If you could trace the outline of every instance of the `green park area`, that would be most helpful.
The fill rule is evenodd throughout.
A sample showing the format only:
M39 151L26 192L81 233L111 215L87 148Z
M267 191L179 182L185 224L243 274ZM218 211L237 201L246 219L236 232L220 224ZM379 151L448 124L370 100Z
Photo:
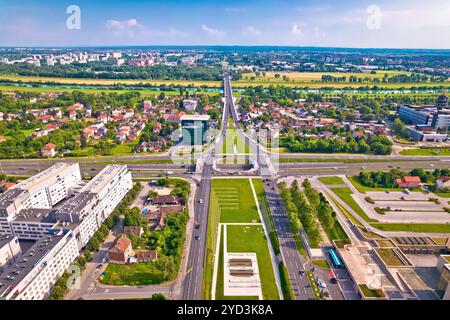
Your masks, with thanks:
M208 222L207 244L206 255L206 266L204 271L203 294L203 299L211 299L211 291L213 279L215 254L219 229L219 223L240 223L240 225L227 225L227 252L252 252L257 254L260 276L263 287L263 295L264 299L279 299L277 286L275 281L275 277L270 258L268 243L265 237L257 209L253 193L248 179L213 179L211 185L210 208L210 214ZM223 292L223 262L224 233L221 229L221 242L219 245L220 251L218 259L219 264L216 281L216 299L253 299L256 297L224 297ZM258 185L254 190L258 193L261 191L262 185Z
M343 185L346 183L341 179L343 178L337 177L322 177L318 179L324 184L327 185Z
M350 175L352 176L348 176L349 181L353 184L353 185L360 193L364 193L372 191L401 191L404 190L400 188L396 188L376 187L368 187L361 184L359 176L355 175Z
M245 141L234 126L231 126L227 128L225 139L223 141L222 147L221 149L223 154L235 154L233 153L242 154L249 154L250 152L249 146L245 143Z
M422 149L407 149L400 151L400 155L407 156L450 156L450 148L424 148Z
M350 188L346 187L340 187L338 188L331 188L332 191L343 201L354 211L367 222L377 222L377 220L369 218L366 213L362 209L357 202L353 199L352 194L353 194Z

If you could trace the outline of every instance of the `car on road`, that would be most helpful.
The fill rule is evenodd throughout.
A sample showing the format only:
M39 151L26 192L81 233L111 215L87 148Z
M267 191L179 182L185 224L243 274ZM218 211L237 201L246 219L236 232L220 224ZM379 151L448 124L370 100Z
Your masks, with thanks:
M96 269L97 268L98 269L102 268L102 266L104 265L101 264L97 265Z
M199 204L203 204L203 199L199 199Z
M322 280L318 279L317 282L317 284L319 287L324 289L328 287L327 286Z
M27 169L23 167L19 167L18 170L23 171L25 171Z
M196 223L195 227L196 229L200 229L200 224L198 223Z
M302 269L299 270L299 275L302 276L306 275L305 274L305 271Z
M201 239L200 235L196 235L195 238L195 240L200 240Z
M430 164L430 167L435 167L435 165L434 164Z

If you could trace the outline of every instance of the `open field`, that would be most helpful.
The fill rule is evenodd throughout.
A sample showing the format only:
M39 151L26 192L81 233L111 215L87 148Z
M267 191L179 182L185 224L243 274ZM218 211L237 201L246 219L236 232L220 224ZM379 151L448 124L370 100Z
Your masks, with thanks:
M256 253L258 262L260 278L262 285L263 296L265 300L275 300L279 299L278 291L269 251L262 226L248 225L250 226L236 225L227 225L227 252L241 253L239 252L245 253L249 252Z
M270 257L268 243L263 233L259 236L263 229L261 225L245 225L247 223L261 223L252 190L248 179L213 179L211 184L210 213L208 224L206 259L204 272L203 291L203 299L211 299L211 291L213 278L215 253L217 242L219 223L242 223L243 225L227 225L227 239L228 252L256 252L260 271L260 275L263 286L263 291L264 299L279 299L274 273ZM223 297L223 270L219 270L223 267L223 258L219 256L219 267L216 286L216 299L231 299L236 297ZM238 231L234 232L234 227L240 227L245 228ZM221 237L220 250L223 250L223 237ZM258 185L255 189L258 194L262 186ZM265 282L270 280L270 285ZM270 274L266 274L270 268ZM241 299L248 297L239 297Z
M66 84L96 85L115 85L120 84L127 85L148 84L158 86L162 85L189 86L198 87L202 86L215 87L221 87L221 81L207 81L185 80L164 80L142 79L104 79L82 78L69 78L47 77L23 76L4 75L0 75L0 80L28 82Z
M359 78L382 79L386 73L389 76L391 76L403 74L410 75L410 72L396 71L379 71L374 74L369 73L333 72L266 72L265 76L261 76L255 79L254 81L287 82L283 80L283 76L287 76L290 81L303 83L316 81L317 82L321 82L322 76L328 76L339 77L346 76L348 82L349 76L354 76ZM242 80L249 81L253 81L249 78L255 77L255 73L247 73L242 75ZM277 79L274 74L278 74L281 76Z
M433 149L429 148L431 149L408 149L400 151L400 155L407 156L450 156L450 148L437 148Z
M253 195L248 179L213 179L212 182L211 187L217 202L211 209L215 211L211 213L218 216L220 223L256 223L260 221Z
M339 177L322 177L318 179L324 184L327 185L342 185L346 183Z
M234 87L239 88L254 87L258 86L267 87L274 85L280 85L288 87L307 87L312 89L325 88L332 88L339 89L348 88L371 87L376 86L380 88L393 89L398 89L403 88L405 89L425 87L450 87L450 82L433 83L357 83L343 82L339 83L325 82L321 82L321 75L347 76L347 80L352 75L363 77L382 78L384 74L390 71L372 75L364 73L363 74L355 73L315 73L307 72L301 73L297 72L285 73L291 81L284 81L282 76L276 80L274 76L269 77L270 72L265 78L259 78L255 80L249 80L249 75L244 75L245 78L234 82ZM221 81L176 80L131 79L98 79L76 78L39 77L29 76L0 75L0 80L19 82L27 82L60 84L87 85L133 85L144 84L158 86L164 85L169 86L182 86L219 88L222 86ZM395 74L395 71L390 74Z
M135 89L132 88L128 89L111 89L106 87L101 89L95 88L84 87L80 86L75 88L59 86L47 87L41 86L35 87L23 86L14 86L0 85L0 92L4 92L8 93L17 92L22 93L26 92L37 93L45 93L49 92L64 93L70 93L74 91L78 91L90 94L100 94L104 93L106 94L110 93L121 94L128 93L133 91L138 92L144 97L153 97L163 93L167 96L176 96L181 93L178 91L161 91L157 90ZM220 93L213 92L201 91L196 92L200 94L213 95L217 95Z

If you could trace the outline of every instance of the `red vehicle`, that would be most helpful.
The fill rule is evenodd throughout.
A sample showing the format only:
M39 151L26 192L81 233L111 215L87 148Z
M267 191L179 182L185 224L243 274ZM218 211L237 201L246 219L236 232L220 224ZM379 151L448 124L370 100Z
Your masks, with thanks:
M329 275L330 282L334 284L337 283L337 280L335 275L333 271L334 270L330 270L328 275Z

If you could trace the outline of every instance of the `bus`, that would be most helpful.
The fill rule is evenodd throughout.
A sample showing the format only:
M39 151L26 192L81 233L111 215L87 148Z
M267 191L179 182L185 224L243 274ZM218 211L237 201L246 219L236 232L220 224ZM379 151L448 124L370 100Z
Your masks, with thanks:
M332 263L334 268L342 268L343 266L343 265L340 258L338 256L333 248L328 250L330 251L328 252L329 256L330 259Z

